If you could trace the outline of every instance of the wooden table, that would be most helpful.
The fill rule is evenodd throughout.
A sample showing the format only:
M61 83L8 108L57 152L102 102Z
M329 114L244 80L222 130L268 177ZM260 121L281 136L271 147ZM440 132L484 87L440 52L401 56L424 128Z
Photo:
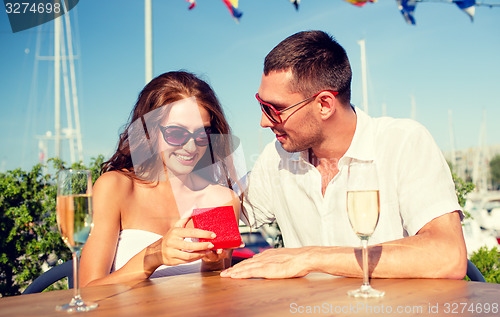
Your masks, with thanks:
M311 313L327 316L477 316L500 316L500 284L495 284L449 280L415 279L372 279L372 287L386 291L386 295L380 299L357 299L346 296L346 291L360 287L361 279L342 278L316 273L303 278L272 280L259 279L237 280L219 277L217 272L209 272L175 276L132 283L84 288L81 293L84 299L97 302L100 306L94 311L80 314L87 316L216 316L220 317L233 316L273 316L307 315ZM50 316L69 315L54 311L55 305L67 303L73 294L73 290L64 290L37 294L0 298L0 316Z

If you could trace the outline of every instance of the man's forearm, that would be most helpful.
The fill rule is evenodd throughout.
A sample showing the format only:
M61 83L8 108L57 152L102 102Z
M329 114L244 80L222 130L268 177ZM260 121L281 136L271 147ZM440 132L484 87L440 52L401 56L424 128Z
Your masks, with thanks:
M370 276L384 278L445 278L460 279L464 277L467 265L465 244L463 237L460 219L458 212L452 212L434 219L428 223L415 235L369 247L369 264ZM270 278L281 278L300 277L312 272L320 272L349 277L362 277L362 253L360 248L344 247L323 247L309 246L311 247L271 249L258 254L252 258L241 262L221 273L222 277L241 278L259 277Z
M445 278L460 279L464 277L466 269L466 258L455 248L447 246L446 242L429 241L426 237L419 235L368 247L369 265L370 276L376 278ZM362 277L362 248L338 247L308 247L311 261L305 262L307 272L320 272L349 277Z

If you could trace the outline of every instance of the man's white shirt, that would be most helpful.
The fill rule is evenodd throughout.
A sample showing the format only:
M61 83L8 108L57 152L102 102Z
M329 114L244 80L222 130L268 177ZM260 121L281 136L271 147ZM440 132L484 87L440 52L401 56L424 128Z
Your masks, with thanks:
M430 134L421 124L409 119L379 118L372 118L356 107L357 121L356 130L350 147L338 163L339 172L329 183L323 196L321 190L321 174L309 161L308 152L287 153L276 140L268 144L256 162L249 176L248 187L244 196L244 207L252 227L259 227L276 219L282 232L285 247L318 246L360 246L360 240L355 234L350 225L346 211L347 199L346 183L348 166L351 161L374 161L377 166L380 191L380 216L377 228L370 239L368 244L375 244L398 239L416 234L423 226L433 219L447 213L462 209L458 203L453 182L449 168L440 150Z

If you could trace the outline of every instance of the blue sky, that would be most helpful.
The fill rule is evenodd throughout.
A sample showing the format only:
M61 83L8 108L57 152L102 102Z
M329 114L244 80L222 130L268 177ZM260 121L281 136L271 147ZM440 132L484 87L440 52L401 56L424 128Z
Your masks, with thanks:
M368 87L370 116L381 116L384 103L387 115L397 117L411 117L411 95L415 97L416 119L428 128L443 152L450 149L448 111L452 109L456 149L478 146L483 109L487 116L487 144L500 144L500 126L497 122L500 117L500 8L477 7L474 23L454 5L439 3L420 3L415 11L416 27L405 23L394 0L369 3L361 9L341 0L302 0L299 12L286 0L240 0L239 7L243 14L239 24L234 21L221 1L198 0L196 8L188 12L188 3L181 0L162 1L153 0L153 28L154 76L173 70L184 69L198 74L212 85L222 103L234 133L241 138L248 166L252 166L263 145L273 140L273 134L259 127L260 109L254 97L259 85L264 56L285 37L302 30L321 29L333 35L347 51L353 68L352 103L361 106L362 101L359 39L365 39L368 68ZM78 40L80 57L76 64L85 163L99 154L109 157L115 150L119 132L127 120L138 94L145 84L144 73L144 1L84 0L72 12L74 38ZM0 15L0 172L18 167L29 168L38 160L38 142L34 137L54 129L52 63L39 60L37 75L34 79L35 54L38 29L42 27L40 53L47 56L52 45L52 23L13 34L6 14L3 10ZM63 159L69 160L67 153L63 153Z

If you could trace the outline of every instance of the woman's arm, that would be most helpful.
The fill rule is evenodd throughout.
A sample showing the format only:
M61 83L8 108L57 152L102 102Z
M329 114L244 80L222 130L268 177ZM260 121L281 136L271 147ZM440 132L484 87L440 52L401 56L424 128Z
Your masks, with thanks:
M93 228L86 244L83 249L80 261L80 282L82 286L86 286L92 281L103 278L109 275L114 258L120 230L121 208L121 204L126 197L132 193L133 189L133 182L118 172L107 172L100 177L94 185L93 196Z
M213 233L203 230L185 227L189 219L180 219L162 238L145 248L133 257L120 269L110 274L111 267L115 256L117 243L121 227L121 208L128 203L128 199L133 196L133 181L118 172L108 172L101 176L96 182L94 186L93 209L94 213L94 225L89 238L83 250L80 265L80 282L82 286L110 284L148 278L160 265L175 265L192 262L204 257L213 245L209 242L192 242L184 241L184 237L211 239Z

